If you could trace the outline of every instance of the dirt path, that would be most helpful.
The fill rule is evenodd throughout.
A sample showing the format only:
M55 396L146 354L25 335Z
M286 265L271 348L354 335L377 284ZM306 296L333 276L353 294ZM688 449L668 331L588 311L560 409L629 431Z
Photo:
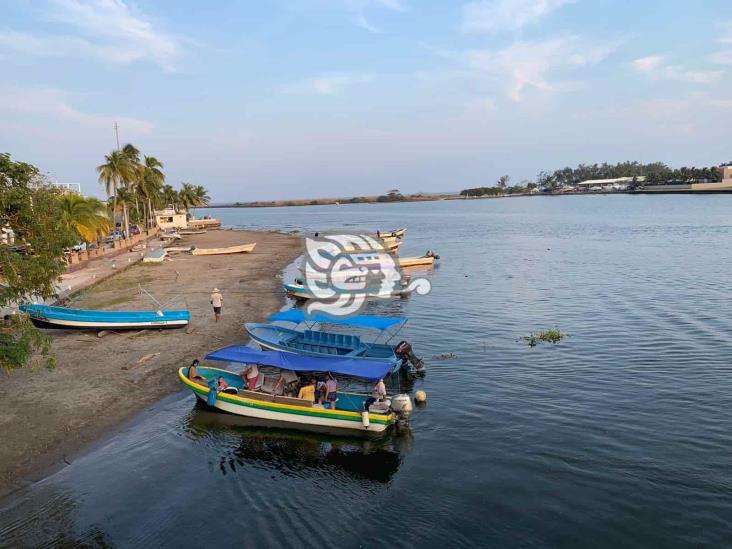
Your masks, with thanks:
M197 256L178 254L162 264L138 264L93 287L83 291L72 300L71 307L116 310L152 309L151 300L140 292L140 286L170 309L188 308L191 312L191 324L188 329L118 333L99 338L94 332L52 331L58 366L54 371L26 369L0 375L0 430L3 440L0 446L0 493L13 490L20 485L20 479L44 470L93 441L106 431L158 399L179 389L176 369L215 348L246 340L242 325L248 321L261 321L284 303L279 272L301 252L301 242L298 237L268 232L210 231L206 234L190 236L176 244L203 247L220 247L257 242L255 253L217 256ZM214 323L209 298L214 285L220 289L224 297L222 321Z

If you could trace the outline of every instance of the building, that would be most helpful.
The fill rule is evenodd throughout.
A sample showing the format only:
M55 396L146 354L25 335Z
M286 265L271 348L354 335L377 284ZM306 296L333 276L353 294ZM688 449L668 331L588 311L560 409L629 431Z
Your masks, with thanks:
M588 180L580 182L577 185L582 188L590 189L593 187L600 187L609 190L624 190L635 179L636 182L641 183L645 181L645 176L639 176L635 177L623 177L604 179L600 179Z
M732 166L719 166L719 170L722 180L718 182L695 182L675 184L655 185L650 185L643 188L643 192L732 192Z
M167 208L165 209L155 211L155 219L156 223L162 230L175 229L184 229L188 227L187 212L179 213L173 208Z

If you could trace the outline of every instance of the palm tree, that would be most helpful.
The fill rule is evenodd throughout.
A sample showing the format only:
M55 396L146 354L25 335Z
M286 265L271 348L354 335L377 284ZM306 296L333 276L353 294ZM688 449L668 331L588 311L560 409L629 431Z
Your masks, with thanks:
M142 196L146 211L145 220L146 227L149 228L153 225L154 220L153 209L153 204L159 202L158 197L160 196L165 178L163 171L163 163L151 156L144 156L143 175L138 186L138 190Z
M108 197L113 197L112 218L114 221L114 216L117 210L117 191L131 175L128 158L122 151L117 150L105 156L105 163L100 165L96 169L99 175L97 180L104 185Z
M122 152L126 159L127 164L126 177L123 181L124 186L129 192L134 193L141 180L144 173L144 166L140 162L140 151L133 145L128 143L122 147ZM129 223L128 203L123 203L123 216L125 228L125 235L129 237ZM137 195L133 194L135 207L139 212L139 205L137 199ZM132 206L132 202L129 205Z
M111 223L106 214L106 209L103 203L97 199L85 197L75 193L66 193L59 198L59 202L63 223L70 229L76 232L85 242L92 242L103 236L109 231Z
M166 206L171 205L174 210L178 211L178 205L180 202L180 197L178 192L174 190L172 186L165 184L161 190L160 196Z

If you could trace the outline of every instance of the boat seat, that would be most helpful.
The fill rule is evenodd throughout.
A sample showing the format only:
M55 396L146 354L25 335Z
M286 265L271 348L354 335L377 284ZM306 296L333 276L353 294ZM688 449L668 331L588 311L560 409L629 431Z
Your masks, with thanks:
M262 392L256 391L250 391L245 389L241 389L238 393L238 397L246 398L263 401L272 402L275 398L270 394Z
M284 404L299 406L308 407L312 407L313 403L308 400L291 397L279 396L274 396L274 402Z
M358 356L362 354L367 349L367 345L361 344L359 346L355 348L350 352L345 355L346 356Z

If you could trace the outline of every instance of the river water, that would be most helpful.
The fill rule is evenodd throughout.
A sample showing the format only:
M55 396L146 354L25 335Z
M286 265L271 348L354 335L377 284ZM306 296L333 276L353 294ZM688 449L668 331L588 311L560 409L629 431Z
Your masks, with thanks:
M428 375L414 385L428 392L428 406L415 411L410 432L374 441L255 428L231 417L194 407L194 397L186 392L164 400L60 471L0 502L0 547L74 545L136 547L249 546L477 546L623 547L729 545L732 533L732 304L730 293L732 196L616 196L548 197L396 204L210 210L227 226L305 231L409 228L401 255L420 255L430 248L441 254L441 265L428 275L432 294L371 305L371 312L406 315L410 319L403 333L427 363ZM570 335L559 343L529 347L522 338L531 332L555 327Z

